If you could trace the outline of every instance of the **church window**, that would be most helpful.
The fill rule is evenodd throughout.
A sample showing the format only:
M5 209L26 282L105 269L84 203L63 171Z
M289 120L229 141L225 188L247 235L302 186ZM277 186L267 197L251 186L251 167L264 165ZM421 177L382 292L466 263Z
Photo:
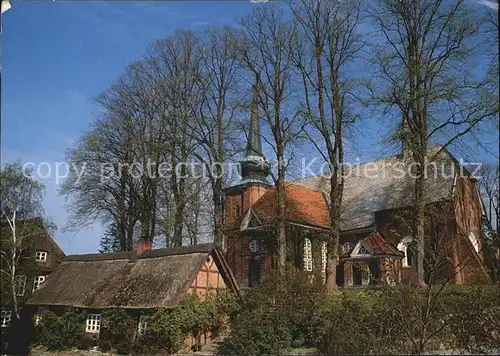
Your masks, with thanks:
M312 271L313 267L312 254L312 249L311 240L305 237L304 241L303 252L303 256L304 270L307 271Z
M361 246L358 253L361 254L369 254L367 250L364 246Z
M240 205L238 204L236 204L235 211L236 216L239 217L241 213L240 209Z
M479 243L474 233L470 232L469 236L469 240L470 240L477 254L478 252L479 254Z
M250 261L249 272L249 286L253 286L259 281L260 277L261 266L259 261L255 260Z
M405 267L411 267L412 265L414 255L413 250L410 246L413 240L411 236L406 236L408 237L403 238L399 244L397 245L397 249L405 254L405 256L402 260L402 266Z
M353 248L353 244L350 242L345 242L342 247L342 252L345 254L350 252Z
M253 239L253 241L252 239L249 246L251 251L251 252L255 253L258 252L259 248L259 241L257 239Z
M325 282L326 280L326 276L327 258L327 242L325 241L323 241L321 246L322 270L323 281Z

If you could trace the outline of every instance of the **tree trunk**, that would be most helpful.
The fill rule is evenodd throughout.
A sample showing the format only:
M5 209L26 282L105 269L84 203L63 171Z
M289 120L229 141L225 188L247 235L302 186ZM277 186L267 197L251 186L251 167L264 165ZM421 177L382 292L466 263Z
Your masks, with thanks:
M277 197L278 203L278 226L277 230L278 256L278 272L282 275L284 272L286 261L286 236L285 213L286 206L285 201L285 180L284 176L283 167L280 167L278 173ZM282 148L278 148L278 152L282 152ZM283 164L281 159L279 164L280 166Z
M420 287L425 285L424 273L425 251L424 253L425 243L425 211L424 188L424 182L423 165L419 161L415 183L415 206L414 229L414 236L417 246L417 261L416 265L417 271L417 283Z

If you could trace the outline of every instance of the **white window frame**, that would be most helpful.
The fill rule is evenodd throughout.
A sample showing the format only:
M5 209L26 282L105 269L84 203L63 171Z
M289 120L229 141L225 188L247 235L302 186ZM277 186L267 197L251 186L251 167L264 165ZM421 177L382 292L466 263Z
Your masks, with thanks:
M37 250L35 254L35 261L38 262L44 263L47 262L48 253L47 251Z
M322 270L323 281L325 284L326 280L326 276L327 258L327 242L325 241L323 241L321 246Z
M100 332L101 318L101 314L96 313L92 313L87 315L86 323L86 327L85 331L88 333L94 333L98 334Z
M142 315L139 317L138 330L138 335L141 336L145 335L147 328L148 316L144 315Z
M404 253L404 257L402 260L402 266L405 267L411 267L408 263L407 252L408 246L412 243L413 239L411 236L407 236L403 238L397 246L397 249L402 252Z
M2 328L7 327L9 327L11 322L12 312L11 310L3 309L1 309L0 314L0 325Z
M16 278L15 282L16 284L16 295L19 296L24 296L26 287L27 277L26 275L17 275Z
M33 292L34 292L39 289L41 285L45 282L46 278L46 276L42 276L44 275L40 276L36 276L34 279L33 286Z
M304 270L309 272L313 270L312 248L311 240L307 238L304 239L303 252L303 258Z

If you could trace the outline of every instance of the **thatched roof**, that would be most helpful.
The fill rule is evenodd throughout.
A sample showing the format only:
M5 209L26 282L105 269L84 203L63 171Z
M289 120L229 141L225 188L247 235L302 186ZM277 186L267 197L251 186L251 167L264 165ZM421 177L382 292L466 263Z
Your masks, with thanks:
M345 231L373 226L375 222L375 212L384 210L411 207L414 187L414 180L408 173L408 162L403 161L401 156L393 156L370 162L362 163L347 168L345 175L343 201L343 206L341 214L341 229ZM426 199L429 204L451 198L454 181L453 170L458 166L455 160L446 150L442 150L436 158L437 175L429 170L433 167L429 165L428 176L425 182L426 186ZM329 196L330 178L326 175L318 175L292 182L312 190L325 193L327 200ZM429 149L430 158L441 148L437 146Z
M135 309L150 308L174 308L185 294L209 254L213 256L226 283L230 288L236 286L234 279L223 257L215 248L213 244L204 244L177 248L147 251L138 256L133 252L124 252L105 254L93 254L68 256L27 303L35 305L54 305L101 309L118 307Z

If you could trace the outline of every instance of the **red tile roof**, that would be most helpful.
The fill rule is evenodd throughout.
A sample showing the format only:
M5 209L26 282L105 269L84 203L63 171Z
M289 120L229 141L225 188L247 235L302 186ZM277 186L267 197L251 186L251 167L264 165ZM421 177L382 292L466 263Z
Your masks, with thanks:
M383 255L387 254L391 255L404 256L403 252L399 251L395 246L388 242L377 232L365 238L362 241L362 242L366 248L373 250L373 255Z
M327 203L322 193L294 184L285 184L285 221L328 229L330 225L329 211ZM277 219L277 201L276 188L272 187L264 195L255 202L251 208L263 225L275 224ZM234 228L238 228L245 214L243 214L241 219L230 227Z

